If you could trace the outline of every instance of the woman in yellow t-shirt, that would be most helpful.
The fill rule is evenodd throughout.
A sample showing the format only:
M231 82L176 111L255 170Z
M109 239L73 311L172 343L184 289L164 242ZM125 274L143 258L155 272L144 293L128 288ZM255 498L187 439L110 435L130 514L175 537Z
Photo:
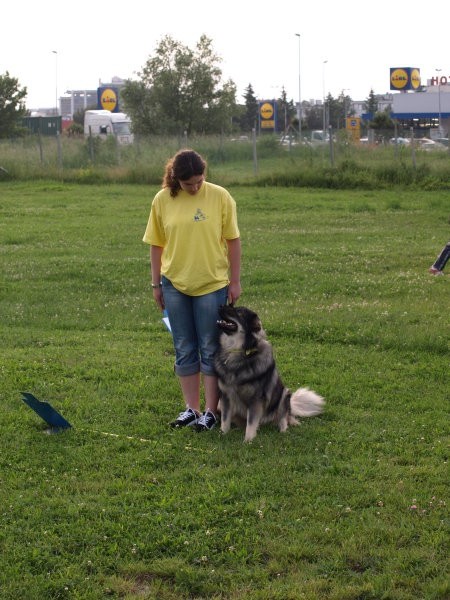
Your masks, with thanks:
M186 148L167 161L161 190L154 197L143 241L150 244L150 255L153 296L160 309L167 311L172 333L176 357L175 372L179 379L184 400L185 408L171 424L172 427L194 426L199 431L212 429L217 422L218 386L213 361L218 345L219 332L216 324L219 305L236 302L241 294L240 275L241 248L235 201L226 189L205 180L206 162L197 152ZM200 404L201 377L203 381L206 409L201 413Z

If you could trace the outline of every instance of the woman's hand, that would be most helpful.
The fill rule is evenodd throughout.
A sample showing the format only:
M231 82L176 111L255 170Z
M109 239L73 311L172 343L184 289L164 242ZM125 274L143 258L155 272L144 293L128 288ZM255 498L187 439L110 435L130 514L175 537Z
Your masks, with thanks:
M165 306L162 288L160 287L155 287L157 288L153 288L153 296L155 301L161 310L162 311L164 310Z
M241 286L239 281L237 282L230 282L228 288L228 304L232 304L236 303L240 296L242 291Z

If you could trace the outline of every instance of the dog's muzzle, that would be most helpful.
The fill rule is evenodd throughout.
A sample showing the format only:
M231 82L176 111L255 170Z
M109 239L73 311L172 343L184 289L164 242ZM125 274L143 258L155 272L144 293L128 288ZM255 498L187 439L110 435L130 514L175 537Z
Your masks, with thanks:
M217 320L217 326L226 333L228 332L231 333L237 331L238 327L236 323L235 322L222 319L218 319L220 320Z

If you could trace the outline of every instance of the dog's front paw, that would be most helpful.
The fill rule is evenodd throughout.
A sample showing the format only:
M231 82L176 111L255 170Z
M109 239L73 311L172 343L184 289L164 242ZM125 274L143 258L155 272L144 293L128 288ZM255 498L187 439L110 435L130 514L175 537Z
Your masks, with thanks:
M222 434L226 434L230 431L231 423L226 423L222 422L221 425L221 430Z
M279 420L278 427L279 425L279 431L283 433L287 431L288 427L288 420L287 415Z

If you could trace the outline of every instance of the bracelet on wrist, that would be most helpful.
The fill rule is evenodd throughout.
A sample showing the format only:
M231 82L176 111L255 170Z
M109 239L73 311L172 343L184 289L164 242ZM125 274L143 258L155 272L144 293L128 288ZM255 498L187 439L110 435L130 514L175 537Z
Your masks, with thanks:
M162 283L161 282L157 284L151 283L151 287L154 289L163 287L162 286Z

